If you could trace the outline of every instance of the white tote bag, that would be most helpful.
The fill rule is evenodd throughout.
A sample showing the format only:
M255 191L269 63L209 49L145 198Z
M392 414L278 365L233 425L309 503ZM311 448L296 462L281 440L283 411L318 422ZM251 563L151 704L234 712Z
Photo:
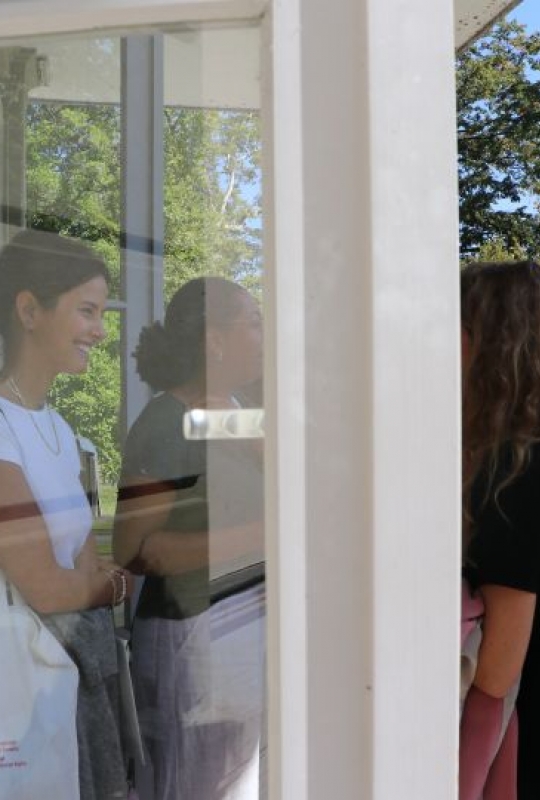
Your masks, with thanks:
M27 606L14 587L6 586L5 578L0 571L0 800L79 800L78 754L76 724L78 670L64 649L35 613Z

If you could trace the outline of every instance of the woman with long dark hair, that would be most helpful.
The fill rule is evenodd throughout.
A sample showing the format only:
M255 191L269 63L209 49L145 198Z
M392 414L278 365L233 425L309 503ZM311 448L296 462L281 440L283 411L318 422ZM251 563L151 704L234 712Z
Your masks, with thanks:
M535 753L540 734L540 617L536 607L540 581L540 267L532 261L472 264L463 270L461 280L463 376L463 484L464 506L464 574L473 590L480 594L484 607L482 637L473 685L466 699L462 719L460 765L460 800L478 800L483 791L485 798L536 800L540 795L540 761ZM505 705L520 682L516 716ZM517 782L515 756L519 730Z

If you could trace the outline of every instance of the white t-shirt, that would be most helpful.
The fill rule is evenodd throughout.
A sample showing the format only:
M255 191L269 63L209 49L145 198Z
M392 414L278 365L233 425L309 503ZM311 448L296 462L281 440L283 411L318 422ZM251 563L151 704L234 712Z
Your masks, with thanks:
M91 529L92 520L91 511L80 480L80 459L74 434L68 424L55 411L44 409L31 411L0 397L0 461L5 461L18 465L22 470L44 518L58 565L67 568L74 568L74 560L81 550ZM56 450L56 441L52 419L53 417L59 444L58 455L47 447L43 438Z

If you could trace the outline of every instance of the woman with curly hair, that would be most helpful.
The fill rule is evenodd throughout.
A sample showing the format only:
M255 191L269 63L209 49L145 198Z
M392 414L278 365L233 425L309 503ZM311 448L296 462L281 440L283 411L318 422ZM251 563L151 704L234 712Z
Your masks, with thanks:
M145 576L133 626L133 677L142 732L151 768L154 800L252 800L259 797L259 785L264 687L264 586L262 570L239 567L262 562L264 555L262 451L259 442L247 439L204 440L186 437L184 415L205 408L236 411L242 405L245 388L262 377L262 325L258 304L245 288L217 276L190 280L175 293L168 305L164 320L142 330L135 356L140 376L156 393L130 429L124 452L121 485L114 532L114 551L118 562ZM229 586L215 581L217 564L222 577L236 576ZM138 780L139 797L147 797Z
M540 796L540 762L534 749L540 738L540 616L536 608L540 582L540 266L530 261L494 263L476 263L465 268L461 275L463 393L464 576L484 605L482 636L473 683L465 701L461 726L460 761L460 799L538 800ZM516 715L508 701L519 685ZM516 765L518 728L519 744Z

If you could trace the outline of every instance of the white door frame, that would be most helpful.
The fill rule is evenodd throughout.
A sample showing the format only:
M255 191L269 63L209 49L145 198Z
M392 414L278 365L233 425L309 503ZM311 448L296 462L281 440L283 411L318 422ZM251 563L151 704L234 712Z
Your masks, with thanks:
M425 0L272 0L266 13L263 105L267 154L266 213L267 282L266 299L267 475L270 761L270 800L416 800L429 797L452 800L456 795L459 567L459 419L457 201L452 2ZM17 0L0 4L1 37L110 28L163 25L178 22L258 19L266 7L258 0L195 0L152 3L148 0L43 0L29 2Z

